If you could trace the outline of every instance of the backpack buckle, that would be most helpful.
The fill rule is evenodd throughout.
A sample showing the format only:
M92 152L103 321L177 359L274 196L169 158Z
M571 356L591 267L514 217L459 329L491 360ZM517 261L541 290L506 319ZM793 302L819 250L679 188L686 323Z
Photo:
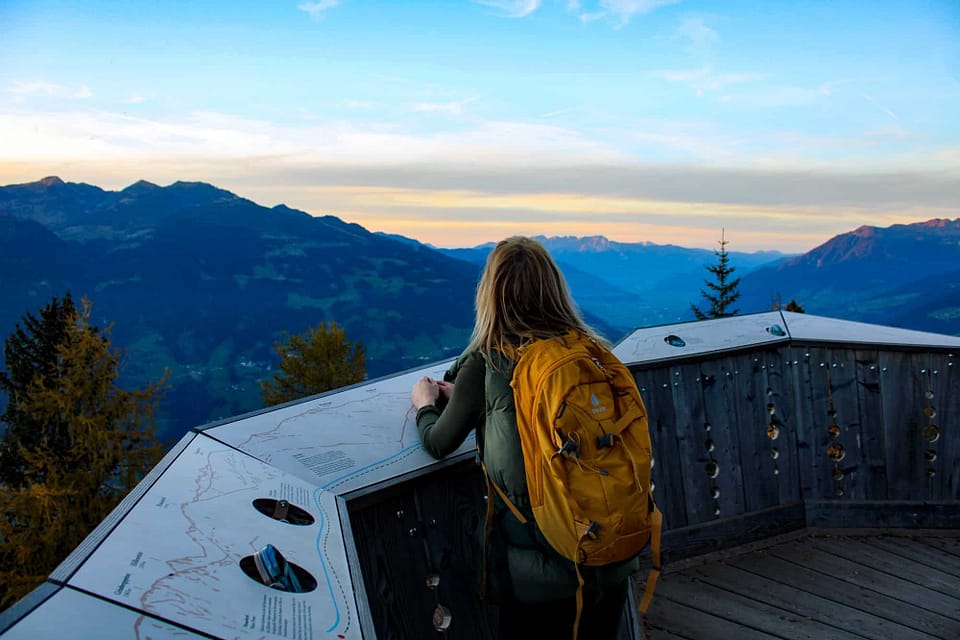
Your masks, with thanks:
M597 539L600 528L600 525L595 521L591 521L584 533L583 536L588 539L595 541Z
M596 439L598 449L612 447L614 444L614 437L612 433L606 433L602 436L598 436Z
M574 454L574 457L579 457L579 444L572 438L565 441L562 447L557 451L557 455L566 456L570 454Z

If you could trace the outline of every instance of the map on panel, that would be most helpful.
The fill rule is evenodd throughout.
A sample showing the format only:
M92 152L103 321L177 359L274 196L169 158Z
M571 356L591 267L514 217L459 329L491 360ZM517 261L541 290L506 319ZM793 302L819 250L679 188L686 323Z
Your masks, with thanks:
M209 429L205 433L282 470L315 484L322 490L338 494L382 481L435 462L421 447L415 423L415 414L410 399L410 389L422 375L440 379L450 363L446 362L384 380L377 381ZM460 450L465 452L475 445L472 437Z
M70 586L221 638L360 638L360 634L339 522L332 496L299 479L201 434L188 446L69 581ZM301 570L304 584L312 588L306 593L290 593L271 588L252 575L253 556L270 543L287 561ZM309 515L309 524L296 525L271 518L253 505L257 501L284 501Z

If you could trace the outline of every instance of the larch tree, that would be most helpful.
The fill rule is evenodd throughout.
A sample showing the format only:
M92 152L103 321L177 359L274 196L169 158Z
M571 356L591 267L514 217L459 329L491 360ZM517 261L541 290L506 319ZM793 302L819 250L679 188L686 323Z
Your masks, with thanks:
M740 281L739 277L733 279L732 275L735 269L730 263L729 255L726 249L727 243L723 229L722 231L719 250L713 251L717 259L716 264L706 266L707 271L713 275L713 279L703 281L708 289L701 289L700 293L710 307L703 311L697 305L691 304L691 308L698 320L728 317L736 315L740 309L731 309L732 305L741 296L738 288Z
M348 340L345 331L334 321L311 327L303 334L288 335L286 339L275 343L275 350L279 357L280 372L268 380L260 381L262 398L265 406L272 406L362 381L365 377L365 346L361 343Z
M120 352L110 345L109 328L101 332L90 324L91 304L84 299L81 308L66 313L62 336L46 335L56 345L54 366L36 372L32 379L18 386L14 400L16 413L5 412L5 418L25 419L23 423L7 423L2 445L19 456L19 482L0 485L0 608L8 605L42 582L49 573L92 531L159 460L163 449L154 437L155 411L165 379L131 392L117 386ZM41 326L25 322L26 330L14 333L7 343L40 337L29 329ZM16 378L8 363L7 379ZM25 428L38 429L24 438Z

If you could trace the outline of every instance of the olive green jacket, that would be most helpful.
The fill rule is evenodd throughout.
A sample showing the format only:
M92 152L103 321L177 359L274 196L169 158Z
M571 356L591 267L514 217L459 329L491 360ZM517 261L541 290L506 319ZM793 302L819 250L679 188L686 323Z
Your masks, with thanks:
M458 449L472 430L476 429L478 446L490 477L527 518L529 524L523 525L493 493L488 499L496 499L494 522L498 535L493 536L495 546L498 540L503 548L490 548L490 555L504 554L514 597L523 602L540 602L575 596L578 584L574 564L554 551L542 536L532 516L511 383L514 362L502 357L488 365L478 352L467 352L459 357L445 375L445 379L455 383L454 393L446 407L426 406L417 411L417 428L424 447L435 458L441 458ZM599 598L604 587L620 583L640 567L636 558L604 567L580 567L586 581L585 592Z

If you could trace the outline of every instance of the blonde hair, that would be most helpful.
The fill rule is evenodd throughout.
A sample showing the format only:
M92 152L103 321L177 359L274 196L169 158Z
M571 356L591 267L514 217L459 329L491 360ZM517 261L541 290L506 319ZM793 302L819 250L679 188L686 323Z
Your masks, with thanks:
M499 242L489 255L477 289L475 305L476 319L468 350L479 350L490 363L492 352L497 351L515 359L517 347L536 339L561 335L574 328L604 342L583 320L560 270L543 245L527 237L515 236Z

